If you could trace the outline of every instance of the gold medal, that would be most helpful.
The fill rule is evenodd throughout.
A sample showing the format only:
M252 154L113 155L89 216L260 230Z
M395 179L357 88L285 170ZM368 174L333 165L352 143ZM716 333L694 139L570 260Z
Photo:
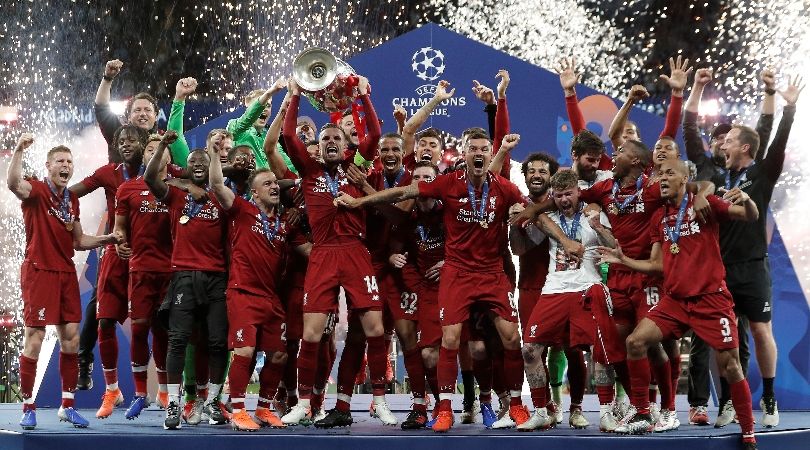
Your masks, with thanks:
M613 215L618 215L619 213L619 209L615 203L611 203L607 208L609 213Z
M67 231L72 232L74 228L74 226L73 222L66 222L65 225Z
M672 242L670 246L670 250L671 254L675 255L679 254L680 250L678 243Z
M479 225L483 228L486 229L488 228L488 224L486 220L483 220L479 221Z
M179 220L180 224L186 224L190 221L190 217L186 215L182 215Z

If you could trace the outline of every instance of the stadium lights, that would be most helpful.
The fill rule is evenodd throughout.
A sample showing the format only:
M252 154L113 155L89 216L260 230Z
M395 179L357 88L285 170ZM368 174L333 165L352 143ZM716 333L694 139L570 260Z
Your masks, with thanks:
M127 100L119 100L115 101L110 101L109 106L110 104L110 110L115 114L119 116L123 116L126 110Z
M719 103L717 99L707 99L701 101L698 108L698 112L699 116L708 117L714 117L719 115L720 111L720 107Z

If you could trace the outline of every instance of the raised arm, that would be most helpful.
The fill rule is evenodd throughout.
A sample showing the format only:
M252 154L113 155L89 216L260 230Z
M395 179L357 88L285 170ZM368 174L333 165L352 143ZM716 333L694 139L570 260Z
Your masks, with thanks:
M443 79L437 85L433 97L423 106L412 115L405 123L402 130L402 136L406 143L410 139L412 143L415 142L415 135L429 117L431 113L440 103L452 97L455 92L455 87L448 92L447 89L451 84Z
M397 125L397 133L401 135L402 134L407 117L407 111L400 105L395 105L395 108L393 112L393 116ZM407 145L404 151L404 155L408 155L408 150ZM413 151L413 148L410 148L411 152ZM413 145L413 142L410 143Z
M95 102L96 105L108 105L111 97L111 88L113 80L120 72L124 63L118 59L109 61L106 63L102 81L101 81L96 93Z
M163 155L169 145L177 139L177 134L173 131L169 130L164 135L157 148L155 153L147 165L144 175L144 180L150 190L158 200L164 200L168 192L168 186L164 180L159 177Z
M786 102L780 122L774 139L768 149L767 155L763 158L763 163L765 174L774 184L781 174L783 168L785 157L785 152L788 139L792 126L796 110L796 103L802 90L806 87L800 76L794 76L789 79L787 87L779 92Z
M554 70L559 74L560 82L564 92L567 111L573 134L575 136L584 129L586 124L582 112L579 107L575 88L576 84L580 81L582 74L576 71L575 62L575 58L563 58Z
M97 123L106 142L110 144L114 138L115 131L121 124L119 117L111 111L110 106L111 88L113 80L121 71L123 63L118 59L106 62L103 76L96 93L94 109ZM113 145L108 146L108 162L120 162L120 156Z
M32 185L22 177L22 163L24 151L32 145L34 141L33 133L23 133L18 140L8 169L7 178L7 183L8 187L20 200L24 200L28 198L32 190Z
M760 144L755 159L757 163L761 162L765 155L772 131L775 111L775 73L772 68L767 68L761 72L760 77L764 86L764 92L761 113L756 126L756 130L760 138Z
M663 275L663 262L660 242L654 242L651 251L650 258L646 260L637 260L630 258L623 254L620 247L613 248L601 247L598 249L601 255L600 263L622 264L633 270L651 275Z
M495 77L501 77L497 87L498 93L498 104L495 117L495 124L493 142L493 154L497 156L502 142L505 136L510 133L510 128L509 115L506 97L506 93L510 80L508 71L501 69ZM509 179L511 166L508 159L509 155L505 155L505 160L506 164L501 165L500 175Z
M235 195L231 189L224 184L221 161L213 148L208 148L207 151L210 159L209 168L209 182L213 193L217 200L225 210L230 210L235 199Z
M712 69L707 68L697 69L690 95L686 103L686 109L683 122L683 131L687 157L691 161L697 165L699 173L702 165L711 163L706 155L698 127L697 120L699 110L699 106L705 86L712 80Z
M488 170L495 173L499 173L503 176L503 172L512 169L506 161L510 161L511 151L518 145L521 136L517 134L509 134L504 136L500 146L500 151L493 157L489 166ZM508 174L504 177L508 178Z
M244 113L237 119L229 129L234 135L234 139L238 140L237 136L247 132L254 124L265 109L270 103L273 95L281 90L287 82L286 78L280 78L256 100L248 106Z
M487 118L488 130L490 138L494 140L495 132L495 119L497 112L497 104L493 90L481 84L477 80L473 80L473 92L476 97L485 104L484 110L487 114Z
M645 87L640 85L633 85L630 89L627 99L617 113L611 123L608 134L610 140L614 149L616 149L624 143L623 133L631 110L638 102L648 97L649 94Z
M283 122L290 103L291 95L288 91L267 132L263 146L264 151L270 167L278 180L284 179L287 167L286 163L278 151L278 144Z
M167 130L171 130L177 133L178 138L170 147L171 158L173 163L181 167L185 168L187 164L187 160L190 150L184 136L184 109L186 99L195 92L197 84L196 79L190 77L180 79L176 85L176 91L167 126Z
M671 101L667 111L665 127L660 136L674 138L676 137L678 128L680 121L684 90L687 83L689 74L692 72L693 68L689 67L689 58L684 59L679 55L676 60L669 58L670 72L670 76L663 74L658 78L667 82L672 91Z
M380 122L370 98L369 89L369 83L367 78L360 76L358 86L359 97L363 105L363 109L365 116L365 124L367 132L363 139L359 144L358 148L358 152L362 157L368 161L373 161L377 154L378 150L378 145L382 132Z
M296 81L291 76L288 82L288 92L290 95L289 104L283 120L282 134L288 154L293 164L299 171L302 177L309 171L315 163L307 152L304 144L295 133L298 115L300 98L300 89Z

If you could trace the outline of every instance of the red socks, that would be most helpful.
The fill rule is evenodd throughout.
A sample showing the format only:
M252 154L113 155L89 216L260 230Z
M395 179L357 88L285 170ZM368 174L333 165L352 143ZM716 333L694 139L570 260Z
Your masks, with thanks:
M648 388L650 383L650 368L648 359L646 357L636 360L627 359L627 366L629 371L631 388L630 393L631 404L636 407L639 414L649 414Z
M299 396L303 399L310 399L314 383L315 373L317 366L317 362L318 348L321 342L309 342L302 339L298 360Z
M37 359L29 358L21 354L19 358L20 368L20 392L23 399L24 400L32 398L36 375Z
M409 377L411 391L415 399L424 399L426 390L425 371L421 355L421 349L417 347L404 352L404 365Z
M669 361L666 362L658 366L652 366L655 376L658 381L658 387L660 391L661 399L661 410L674 410L674 397L672 394L670 366Z
M230 393L232 405L235 410L243 410L245 407L244 402L246 389L249 381L250 375L251 358L245 357L234 353L228 375L230 382Z
M78 353L70 353L60 352L59 366L62 386L62 406L67 407L73 407L73 393L75 392L78 379L78 374L79 370L78 363Z
M547 406L548 400L548 392L549 392L547 387L542 387L540 388L530 388L530 391L532 403L535 409L543 408Z
M425 367L426 379L428 385L437 403L438 403L439 399L439 391L437 375L437 367L435 366L431 368Z
M373 395L380 396L385 394L386 386L386 374L388 353L387 350L388 346L385 335L374 337L367 337L368 353L368 365L372 383Z
M116 327L114 326L107 328L98 327L98 342L100 357L102 364L105 381L107 385L117 383L118 379L117 375L118 347L116 331Z
M455 383L457 378L458 370L457 360L458 356L458 349L449 349L443 346L440 349L437 369L438 383L438 387L440 395L439 409L445 411L452 411L450 398L441 398L448 394L453 394L455 391Z
M753 440L754 436L754 418L752 410L752 402L750 390L748 383L745 378L735 383L729 385L732 401L742 431L743 439L749 439Z
M510 391L510 406L518 406L522 404L521 393L524 374L524 362L520 348L513 350L504 349L504 370L506 378L507 389Z
M480 392L479 399L481 403L491 401L491 394L493 382L493 359L489 358L485 358L484 360L479 360L473 359L472 363L474 375L478 383Z

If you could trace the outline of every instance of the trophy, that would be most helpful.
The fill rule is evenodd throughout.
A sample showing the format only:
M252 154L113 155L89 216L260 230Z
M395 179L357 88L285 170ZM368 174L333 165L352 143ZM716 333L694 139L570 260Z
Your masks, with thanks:
M307 98L312 106L319 111L328 113L341 112L349 109L357 96L357 85L359 80L353 68L324 49L316 47L311 47L300 53L296 58L293 64L293 77L301 89L301 94Z

